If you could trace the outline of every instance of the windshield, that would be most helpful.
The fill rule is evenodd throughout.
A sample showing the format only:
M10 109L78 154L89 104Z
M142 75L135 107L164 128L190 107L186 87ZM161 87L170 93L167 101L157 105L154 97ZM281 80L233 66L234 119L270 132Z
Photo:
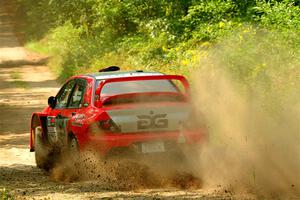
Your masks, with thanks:
M121 94L136 93L158 92L179 92L177 88L171 81L167 80L143 80L141 81L135 81L117 82L113 82L105 84L103 88L102 87L101 95L108 95L108 96ZM97 87L98 87L101 81L102 80L97 80Z

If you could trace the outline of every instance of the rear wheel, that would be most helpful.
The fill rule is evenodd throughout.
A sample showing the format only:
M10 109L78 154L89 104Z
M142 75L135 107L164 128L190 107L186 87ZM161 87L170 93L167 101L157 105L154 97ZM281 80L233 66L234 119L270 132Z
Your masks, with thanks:
M51 153L50 149L45 143L43 140L42 135L42 128L41 126L37 126L34 130L34 139L35 157L37 167L42 169L49 170L52 166L53 162L51 158Z
M80 157L80 152L78 142L76 137L72 134L70 134L68 140L68 153L67 151L69 157L73 163L77 163Z

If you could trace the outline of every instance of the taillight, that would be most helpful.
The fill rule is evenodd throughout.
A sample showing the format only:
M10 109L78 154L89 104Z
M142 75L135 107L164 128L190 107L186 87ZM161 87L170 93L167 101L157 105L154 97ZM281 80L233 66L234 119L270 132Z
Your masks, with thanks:
M120 127L116 124L115 124L113 120L109 119L107 120L99 121L99 124L103 131L104 130L105 130L116 133L117 132L121 132L121 131Z
M121 130L119 126L114 123L111 119L107 119L109 120L104 120L96 122L90 125L90 132L93 134L98 134L108 132L112 133L116 133L121 132Z
M109 130L112 126L112 120L110 119L108 120L100 121L99 124L101 128L105 130Z

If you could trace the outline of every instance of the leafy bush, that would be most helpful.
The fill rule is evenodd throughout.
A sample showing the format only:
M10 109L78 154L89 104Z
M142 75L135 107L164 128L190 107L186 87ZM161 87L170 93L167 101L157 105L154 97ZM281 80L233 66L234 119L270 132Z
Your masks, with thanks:
M170 73L182 73L188 75L199 65L198 59L206 56L207 50L237 32L246 32L256 26L260 30L267 30L280 33L276 37L282 36L284 40L292 35L296 35L300 27L300 10L298 1L288 0L283 1L279 0L264 1L254 0L243 1L239 0L177 0L173 1L165 0L146 0L142 2L137 0L97 0L77 1L67 0L63 1L53 0L42 0L38 2L31 0L16 0L27 22L26 32L28 36L30 48L51 54L53 58L50 63L58 74L60 80L64 80L71 75L112 65L118 64L127 69L137 69L158 70ZM285 40L292 46L298 45L296 36ZM239 73L249 74L252 69L241 68ZM244 38L245 45L252 45ZM251 38L251 34L240 36ZM242 51L239 56L244 56ZM287 54L292 52L286 50Z
M218 44L218 48L214 48L209 54L209 59L214 63L209 67L222 69L242 90L251 95L248 99L255 99L264 107L273 112L280 112L285 109L284 105L296 105L299 103L300 75L300 58L297 56L300 52L300 40L296 35L290 34L287 36L277 32L270 32L249 27L245 30L237 33L222 42Z
M299 29L300 27L300 8L297 6L295 6L295 1L283 1L277 2L279 1L271 1L266 2L260 1L258 1L256 6L251 8L250 11L253 17L253 21L259 23L262 27L282 30L283 29Z

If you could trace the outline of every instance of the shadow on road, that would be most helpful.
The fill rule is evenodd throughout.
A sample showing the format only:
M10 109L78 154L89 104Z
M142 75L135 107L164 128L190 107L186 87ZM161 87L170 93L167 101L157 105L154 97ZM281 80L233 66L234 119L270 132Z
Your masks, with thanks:
M0 103L0 114L1 112L0 119L0 135L10 134L11 133L18 134L29 133L30 127L30 121L32 112L39 111L41 111L43 107L39 107L35 106L34 107L30 106L17 106L1 105ZM24 102L25 105L28 102Z
M117 198L124 199L195 199L200 199L199 191L187 191L183 192L179 191L172 191L172 193L168 193L169 189L156 189L129 191L121 191L117 189L108 188L108 186L101 182L96 181L68 182L57 182L50 179L47 172L42 171L34 166L26 165L21 165L12 165L8 167L0 167L0 186L5 186L9 189L19 188L14 191L14 195L23 196L33 196L37 197L40 195L44 197L47 194L54 194L60 193L64 195L59 198L73 197L74 198L76 194L87 199L113 199ZM209 197L204 195L203 197L209 200L222 198L221 196L215 195ZM222 199L226 199L223 194Z
M1 68L6 68L21 67L27 65L36 66L40 65L44 65L47 64L49 58L48 57L45 57L41 58L33 60L10 60L1 62L0 65Z
M0 22L1 23L0 30L0 48L6 47L4 48L11 47L16 47L21 46L17 44L19 43L11 42L10 38L13 37L14 37L14 35L11 29L13 25L13 24L10 19L10 16L1 9L0 12L0 16L2 20ZM4 2L0 1L0 7L3 7L3 3Z
M7 84L8 85L9 84L13 85L10 87L17 88L52 88L50 87L55 88L57 84L58 83L54 80L50 80L40 81L39 82L35 81L29 81L19 80L16 80L12 81L1 81L0 90L8 88ZM26 94L21 94L17 95L16 93L16 97L21 96L26 96ZM9 94L13 95L15 94L11 93ZM45 103L47 100L48 99L45 99ZM31 95L33 94L28 93ZM1 97L1 93L0 95ZM55 95L54 93L53 95Z

